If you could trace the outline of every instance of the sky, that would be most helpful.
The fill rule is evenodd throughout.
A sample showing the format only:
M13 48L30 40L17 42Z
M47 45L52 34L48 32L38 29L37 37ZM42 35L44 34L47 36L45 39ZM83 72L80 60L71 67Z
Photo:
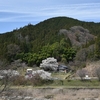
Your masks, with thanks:
M19 29L20 27L24 27L25 25L32 24L34 25L40 22L53 17L57 17L62 16L69 17L83 21L94 22L100 22L100 0L0 0L0 34L3 33L13 31L15 29Z

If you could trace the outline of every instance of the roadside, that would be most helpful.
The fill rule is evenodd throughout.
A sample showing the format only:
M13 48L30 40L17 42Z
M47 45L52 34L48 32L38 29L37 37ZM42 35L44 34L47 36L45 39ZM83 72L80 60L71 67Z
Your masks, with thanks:
M0 96L0 100L9 100L7 99L12 100L100 100L100 89L92 88L79 88L75 87L77 88L71 88L73 87L69 88L61 87L57 88L59 87L55 88L56 87L52 88L48 87L43 88L42 86L42 88L38 87L33 88L31 87L23 87L25 88L20 87L22 88L18 87L20 88L15 89L17 88L12 88L8 90L7 91L2 93Z

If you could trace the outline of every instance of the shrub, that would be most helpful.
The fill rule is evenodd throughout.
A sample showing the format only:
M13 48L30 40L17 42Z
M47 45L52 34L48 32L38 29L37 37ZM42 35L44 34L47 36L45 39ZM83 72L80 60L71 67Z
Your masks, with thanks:
M100 82L100 67L96 69L96 74Z
M38 73L36 74L32 77L31 82L33 85L34 86L38 86L46 84L46 85L49 84L53 83L53 80L43 79L40 77Z
M29 81L24 78L24 76L17 76L15 77L14 77L10 80L12 80L12 84L15 85L25 85L29 84Z
M38 73L37 73L31 78L31 82L33 86L36 86L44 84L43 83L43 79L40 77Z
M82 69L78 71L78 74L81 79L82 81L83 79L87 73L88 72L84 69Z

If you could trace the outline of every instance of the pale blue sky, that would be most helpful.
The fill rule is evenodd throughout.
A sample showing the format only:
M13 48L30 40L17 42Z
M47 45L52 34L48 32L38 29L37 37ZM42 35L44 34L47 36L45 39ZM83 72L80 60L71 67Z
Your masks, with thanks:
M9 32L7 31L12 31L14 29L22 27L30 23L35 25L36 24L46 19L54 17L63 16L74 18L79 20L86 21L100 22L100 0L0 0L0 33Z

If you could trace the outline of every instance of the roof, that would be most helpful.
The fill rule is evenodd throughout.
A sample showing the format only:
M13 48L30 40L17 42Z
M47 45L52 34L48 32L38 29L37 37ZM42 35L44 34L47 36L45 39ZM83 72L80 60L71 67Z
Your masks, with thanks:
M69 69L68 66L64 65L58 65L58 69L60 70Z

